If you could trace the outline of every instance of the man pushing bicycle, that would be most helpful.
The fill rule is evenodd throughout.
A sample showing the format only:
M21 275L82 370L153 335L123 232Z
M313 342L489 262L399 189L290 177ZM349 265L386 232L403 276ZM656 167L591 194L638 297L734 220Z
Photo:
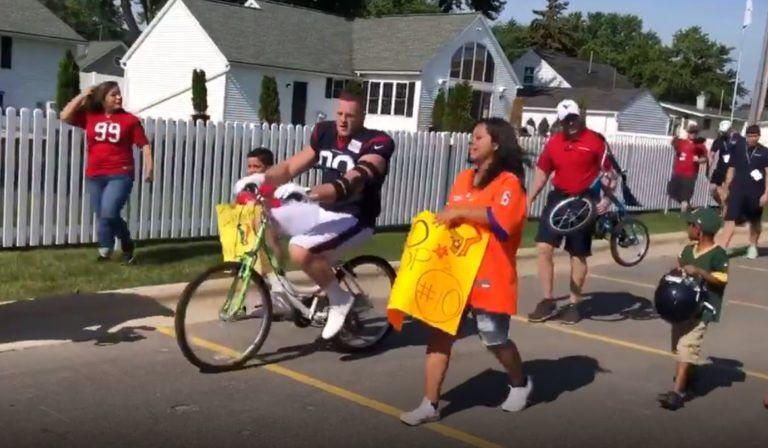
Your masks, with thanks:
M565 99L557 105L558 118L562 125L562 130L550 138L538 160L532 188L528 201L528 210L552 175L553 190L549 194L540 219L536 239L538 251L538 270L543 292L543 299L529 316L530 322L543 322L560 314L553 298L554 250L565 241L564 249L569 253L571 262L571 277L570 304L562 310L561 323L572 325L578 323L581 318L578 307L588 270L587 259L591 254L594 226L588 226L564 237L553 230L549 223L549 217L555 205L569 197L584 194L603 170L613 172L613 166L606 154L606 143L603 136L586 128L578 106L573 100ZM604 213L611 203L605 196L597 205L598 213ZM612 172L607 189L611 191L617 186Z
M388 165L394 151L394 140L384 132L368 129L363 126L365 116L364 101L361 97L344 91L339 98L334 121L317 122L309 143L301 152L269 169L263 174L255 174L242 179L235 185L235 194L250 184L276 186L275 199L284 199L297 194L320 204L322 208L315 224L309 231L292 237L289 243L289 257L327 294L329 302L328 318L321 336L326 340L333 339L342 328L354 301L353 296L341 288L332 268L334 252L359 244L373 235L376 220L381 211L381 190L388 171ZM309 190L289 182L314 166L322 171L321 184Z

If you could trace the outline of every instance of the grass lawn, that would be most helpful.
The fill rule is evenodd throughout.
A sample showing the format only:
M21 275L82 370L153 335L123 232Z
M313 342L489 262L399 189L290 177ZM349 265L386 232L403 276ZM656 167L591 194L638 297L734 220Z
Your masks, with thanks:
M221 261L220 246L218 240L140 243L137 252L137 264L129 267L121 266L118 262L96 263L95 259L96 253L93 246L84 247L32 249L0 251L0 301L55 295L116 289L138 286L191 281L194 276L208 267ZM399 260L407 230L381 232L356 253L376 254L390 260ZM667 216L660 213L645 214L640 216L652 233L664 233L684 230L677 212L670 212ZM524 231L523 246L532 247L536 229L536 222L529 222Z

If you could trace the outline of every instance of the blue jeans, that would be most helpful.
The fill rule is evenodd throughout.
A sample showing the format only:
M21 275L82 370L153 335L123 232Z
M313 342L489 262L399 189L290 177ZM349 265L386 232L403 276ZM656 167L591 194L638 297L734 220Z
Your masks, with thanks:
M87 179L92 208L96 215L98 226L97 234L99 247L110 250L114 248L116 238L120 240L123 247L132 243L127 223L121 218L120 213L129 198L133 184L133 178L128 175L115 175L111 176L102 176L88 177Z

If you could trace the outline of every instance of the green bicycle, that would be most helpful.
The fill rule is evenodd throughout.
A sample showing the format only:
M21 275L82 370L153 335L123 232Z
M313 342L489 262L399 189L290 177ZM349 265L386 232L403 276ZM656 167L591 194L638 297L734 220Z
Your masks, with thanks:
M207 269L186 286L176 307L175 330L178 345L188 361L206 372L220 372L239 368L255 357L266 341L274 321L290 321L297 327L323 327L327 319L328 300L319 287L302 278L289 279L287 273L266 242L265 234L268 227L275 225L268 211L261 214L261 225L256 234L254 246L238 262L225 262ZM354 303L343 328L332 342L337 349L347 353L369 349L383 340L391 328L386 316L386 306L396 274L389 262L377 256L363 255L334 264L334 270L341 285L354 296ZM282 313L275 313L277 299L273 297L265 279L255 268L260 250L264 252L269 263L282 287L279 303Z

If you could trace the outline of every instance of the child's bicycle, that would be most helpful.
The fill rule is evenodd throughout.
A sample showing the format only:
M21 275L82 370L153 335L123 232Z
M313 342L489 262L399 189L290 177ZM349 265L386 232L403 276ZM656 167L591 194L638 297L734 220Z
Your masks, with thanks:
M564 199L553 207L549 216L549 225L556 232L562 235L567 235L578 231L588 226L594 226L594 238L609 240L611 254L613 259L621 266L630 267L639 264L647 255L650 245L650 238L647 226L643 223L629 214L626 206L639 206L640 204L628 188L626 180L626 172L622 171L616 159L608 148L606 154L622 177L622 186L624 202L620 201L614 194L605 187L603 180L608 175L604 171L595 179L588 191L583 194ZM597 204L594 198L600 197L601 192L608 198L615 207L615 211L610 211L598 216Z
M183 354L192 364L207 372L218 372L239 368L255 357L267 339L272 323L276 319L274 299L265 279L254 269L260 250L264 252L283 289L281 297L289 309L282 319L292 321L297 327L304 328L310 326L323 327L327 318L328 299L317 285L302 286L288 279L282 265L265 242L265 229L275 224L260 197L262 206L261 225L256 235L254 246L238 262L225 262L212 267L199 275L186 287L176 307L175 326L177 342ZM340 350L350 352L368 349L380 342L391 330L386 315L386 306L396 274L391 265L380 257L364 255L333 265L341 286L353 294L355 301L342 330L332 342Z

